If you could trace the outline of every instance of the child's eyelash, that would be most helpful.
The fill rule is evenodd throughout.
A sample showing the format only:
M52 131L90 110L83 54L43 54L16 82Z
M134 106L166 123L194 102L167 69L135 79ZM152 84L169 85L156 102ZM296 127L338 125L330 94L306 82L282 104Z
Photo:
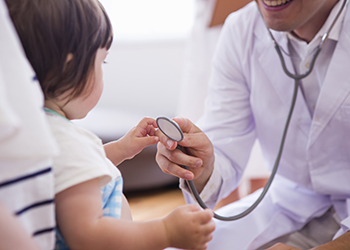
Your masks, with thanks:
M107 61L103 61L104 64L108 64L108 62Z

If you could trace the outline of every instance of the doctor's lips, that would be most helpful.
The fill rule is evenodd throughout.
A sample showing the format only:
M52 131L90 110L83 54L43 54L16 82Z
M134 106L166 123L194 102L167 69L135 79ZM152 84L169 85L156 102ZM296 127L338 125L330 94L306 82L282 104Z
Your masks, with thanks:
M262 1L266 6L271 7L280 7L289 3L294 0L262 0Z

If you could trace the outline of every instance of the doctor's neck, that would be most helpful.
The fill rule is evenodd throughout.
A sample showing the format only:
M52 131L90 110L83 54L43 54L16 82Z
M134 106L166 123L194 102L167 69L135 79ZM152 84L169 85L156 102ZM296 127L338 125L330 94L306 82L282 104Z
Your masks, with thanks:
M308 20L302 25L295 29L289 32L291 33L291 34L299 39L307 42L308 43L312 41L312 40L316 35L325 23L331 12L333 8L336 4L338 1L331 0L333 1L329 1L325 7L319 9L317 14L315 14Z

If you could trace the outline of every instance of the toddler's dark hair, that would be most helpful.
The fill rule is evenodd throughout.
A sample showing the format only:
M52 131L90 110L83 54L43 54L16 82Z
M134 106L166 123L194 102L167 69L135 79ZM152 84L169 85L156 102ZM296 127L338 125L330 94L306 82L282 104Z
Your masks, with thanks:
M10 15L21 41L27 56L35 72L44 93L46 99L54 99L68 91L72 91L69 98L72 99L80 95L85 91L88 78L93 70L96 53L99 48L110 48L113 38L113 33L111 23L105 10L98 0L6 0ZM69 54L73 55L72 59L67 61Z

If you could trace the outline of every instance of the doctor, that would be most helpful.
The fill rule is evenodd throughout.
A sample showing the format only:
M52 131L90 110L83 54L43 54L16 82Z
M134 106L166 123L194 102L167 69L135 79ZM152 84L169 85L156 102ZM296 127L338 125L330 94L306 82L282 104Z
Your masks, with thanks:
M186 179L192 179L206 204L212 207L236 188L245 168L254 140L259 140L266 165L270 170L273 166L292 98L294 81L284 73L274 46L265 26L264 21L283 50L287 66L290 71L301 74L307 70L316 47L340 10L343 0L257 0L229 16L223 28L214 59L205 112L197 126L182 117L175 119L185 133L185 139L178 144L187 148L186 155L175 149L176 143L163 136L158 146L156 160L164 172ZM346 5L333 28L317 59L312 73L301 81L297 99L278 171L270 190L257 208L243 219L231 222L217 221L213 240L209 244L209 249L322 249L350 249L350 153L350 10ZM258 192L218 210L217 214L229 216L237 214L251 205L259 194ZM187 202L194 202L183 180L181 185ZM191 171L184 170L178 165L187 165Z

